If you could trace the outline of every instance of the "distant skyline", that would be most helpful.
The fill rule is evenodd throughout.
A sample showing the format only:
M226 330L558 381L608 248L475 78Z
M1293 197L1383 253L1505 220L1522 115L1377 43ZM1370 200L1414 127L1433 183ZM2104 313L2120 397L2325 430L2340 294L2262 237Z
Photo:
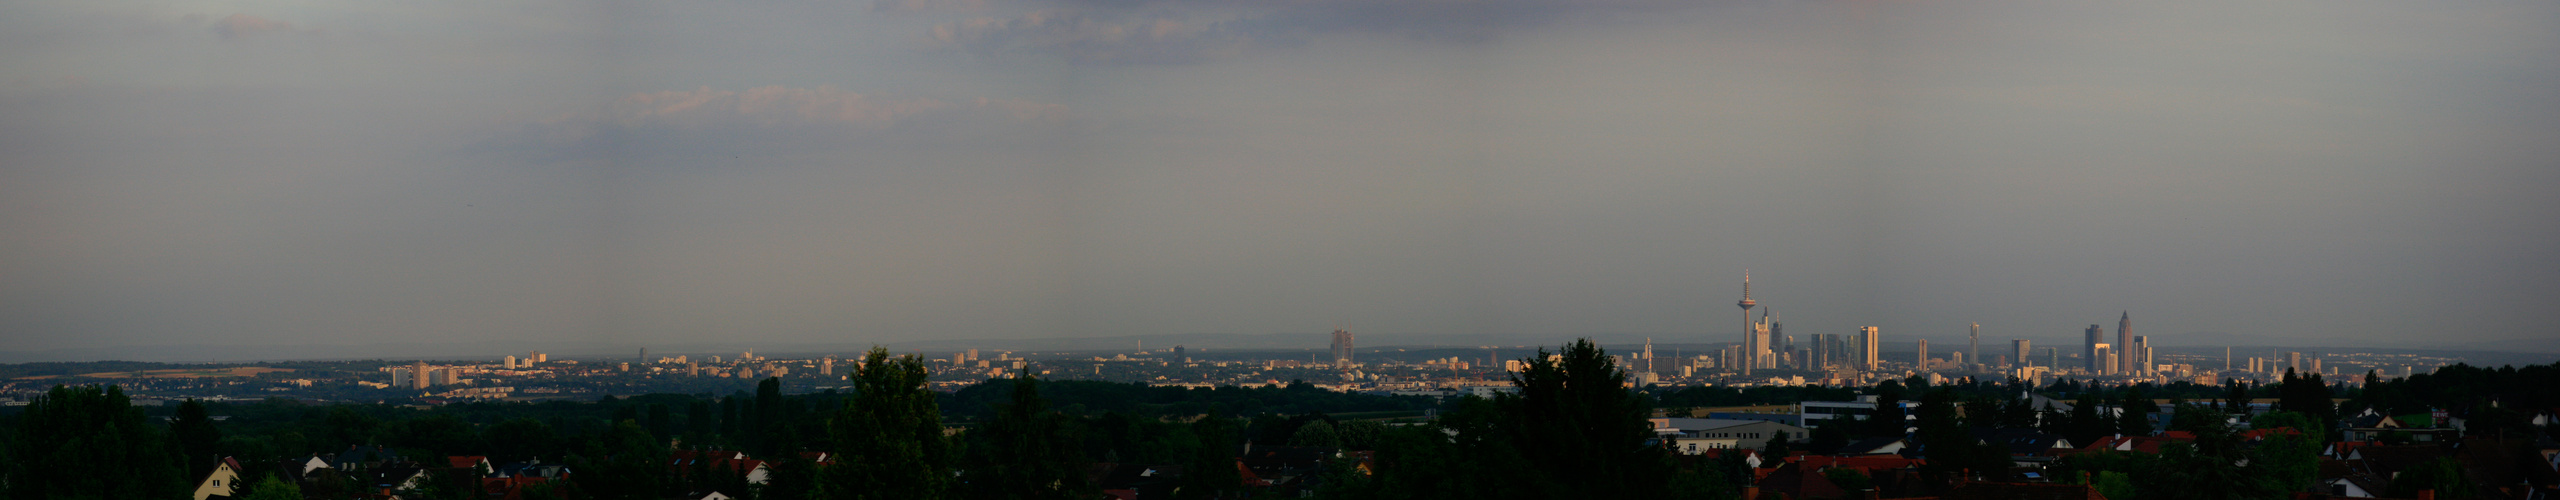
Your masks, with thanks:
M2073 349L2083 328L2130 310L2155 346L2199 345L2197 332L2273 345L2560 344L2560 126L2560 3L2148 3L1579 0L1347 1L894 0L826 2L107 3L40 0L0 5L0 353L161 345L665 345L714 340L777 345L1309 331L1317 349L1334 324L1360 335L1648 336L1670 343L1739 341L1734 286L1748 268L1759 308L1779 312L1798 339L1878 325L1887 344L1962 342L1972 322L1986 338Z

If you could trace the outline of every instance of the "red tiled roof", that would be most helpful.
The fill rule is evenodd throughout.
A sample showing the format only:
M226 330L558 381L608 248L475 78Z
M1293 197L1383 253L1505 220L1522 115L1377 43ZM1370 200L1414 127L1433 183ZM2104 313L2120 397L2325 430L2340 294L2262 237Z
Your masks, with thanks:
M448 456L447 460L450 468L473 468L478 466L486 460L486 456Z

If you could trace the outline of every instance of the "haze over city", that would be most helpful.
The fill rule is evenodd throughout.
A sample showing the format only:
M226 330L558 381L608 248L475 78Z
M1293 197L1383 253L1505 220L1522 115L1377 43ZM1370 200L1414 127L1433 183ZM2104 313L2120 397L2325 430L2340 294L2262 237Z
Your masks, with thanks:
M1666 343L1733 343L1740 279L1799 336L1879 327L1890 340L1955 341L1980 322L1985 344L2019 337L2063 347L2127 310L2157 346L2354 346L2552 352L2560 343L2560 223L2560 4L2438 3L1586 1L1342 2L990 0L881 0L877 2L13 3L0 8L0 345L20 359L97 360L151 345L352 346L343 355L397 356L418 348L491 357L553 346L870 344L1195 334L1302 334L1311 350L1331 331L1558 344L1579 336L1651 337Z

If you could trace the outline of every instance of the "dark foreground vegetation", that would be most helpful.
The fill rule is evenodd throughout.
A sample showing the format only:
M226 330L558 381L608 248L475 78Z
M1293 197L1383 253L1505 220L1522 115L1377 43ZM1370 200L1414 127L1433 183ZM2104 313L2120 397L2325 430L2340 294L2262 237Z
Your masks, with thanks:
M1517 393L1445 401L1332 392L1301 383L1282 387L1195 389L1117 383L996 379L945 395L927 390L923 362L874 350L851 378L852 391L786 395L769 379L755 393L650 395L585 403L466 403L441 406L307 405L290 400L137 409L116 386L61 387L0 423L0 495L9 498L190 498L212 478L235 474L220 490L237 499L416 498L442 499L897 498L1671 498L1980 497L1995 484L2077 488L2115 499L2274 499L2334 493L2329 470L2352 458L2338 449L2415 450L2371 486L2375 495L2510 498L2549 492L2556 476L2539 450L2555 438L2547 417L2560 403L2560 370L2553 365L2490 369L2460 365L2403 380L2368 379L2353 389L2311 375L2261 387L2181 384L2104 387L2070 383L2033 390L2014 382L1904 380L1867 388L1628 388L1626 374L1589 342L1576 342L1551 361L1543 349L1514 380ZM1816 425L1804 441L1774 440L1762 449L1676 452L1647 420L1657 409L1847 399L1874 395L1876 415ZM2457 431L2410 425L2353 443L2346 437L2380 417L2442 414L2465 422ZM2015 438L2069 443L2069 452L2012 447ZM1879 440L1908 444L1888 454L1858 452Z

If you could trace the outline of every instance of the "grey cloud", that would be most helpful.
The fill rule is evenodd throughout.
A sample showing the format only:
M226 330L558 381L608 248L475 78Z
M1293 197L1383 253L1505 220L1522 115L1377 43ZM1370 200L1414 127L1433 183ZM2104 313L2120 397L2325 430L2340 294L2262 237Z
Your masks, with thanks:
M1666 9L1695 4L1644 0L1531 1L1527 0L1375 1L1225 1L1122 2L1082 0L1034 0L1018 3L1036 9L1012 16L980 16L933 26L926 35L932 46L985 56L1026 53L1054 56L1080 63L1192 63L1244 55L1261 48L1298 46L1324 35L1386 33L1424 40L1477 43L1500 38L1505 32L1547 24L1578 12ZM987 3L977 0L882 0L875 9L907 12L984 9Z
M297 30L292 23L244 14L234 14L215 21L210 28L223 39L238 40L273 33L289 34L296 33L317 33L317 30ZM195 16L190 15L189 19L193 20Z
M1252 45L1252 37L1227 23L1154 16L1118 18L1069 9L1038 10L1014 17L980 17L934 26L927 37L936 47L959 50L984 56L1023 52L1059 56L1079 63L1189 63L1238 55Z
M811 146L837 143L843 140L886 135L967 135L972 130L1055 124L1066 119L1066 106L1011 99L978 98L957 102L925 97L886 97L866 95L829 86L810 88L768 86L739 90L727 90L704 87L695 90L633 93L592 109L548 118L500 141L500 149L544 151L543 156L592 152L595 148L649 145L682 145L668 150L692 148L721 151L743 146Z

